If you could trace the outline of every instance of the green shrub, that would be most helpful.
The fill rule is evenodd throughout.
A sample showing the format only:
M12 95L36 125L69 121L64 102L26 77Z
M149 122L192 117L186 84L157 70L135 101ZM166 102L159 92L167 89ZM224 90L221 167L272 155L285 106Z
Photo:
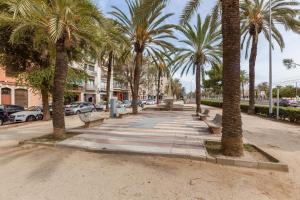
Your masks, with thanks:
M279 110L279 118L283 120L287 120L291 122L293 122L300 123L300 109L298 108L280 107ZM269 107L267 106L256 105L255 108L255 113L259 115L266 116L270 115L269 114ZM222 103L221 101L207 100L203 100L202 99L201 104L209 106L214 107L222 108ZM245 104L241 104L241 112L243 112L247 113L248 109L249 106ZM274 113L273 117L275 118L276 116L277 108L275 107L273 107L273 113Z

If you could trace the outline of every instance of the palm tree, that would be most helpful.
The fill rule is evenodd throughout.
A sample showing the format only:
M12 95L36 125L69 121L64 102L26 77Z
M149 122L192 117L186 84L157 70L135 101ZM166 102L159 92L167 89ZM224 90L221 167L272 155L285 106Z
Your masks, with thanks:
M64 137L65 130L64 111L64 101L65 85L69 64L73 55L72 52L80 46L81 52L85 49L91 49L94 45L95 38L94 35L99 29L99 23L104 19L98 10L95 5L88 0L55 0L51 1L45 0L34 0L20 1L9 0L5 1L12 11L16 8L22 8L21 10L13 15L14 29L10 39L13 42L22 35L28 33L28 30L35 30L33 37L39 39L41 36L46 37L48 42L52 45L55 56L55 66L53 90L53 122L54 136L58 138ZM18 13L19 17L15 17Z
M112 13L116 18L122 28L124 33L128 38L131 41L132 47L135 53L134 64L135 64L134 71L134 77L133 100L133 113L136 114L138 113L138 106L139 90L141 70L143 63L144 52L146 51L149 55L153 55L153 52L160 48L167 48L165 49L173 48L173 45L165 39L172 38L176 38L172 35L173 31L173 25L167 24L165 22L172 14L163 15L162 12L166 5L163 1L157 2L157 6L152 9L145 9L148 5L146 6L144 0L125 0L129 11L129 17L121 10L117 7L113 7L114 11Z
M172 77L170 77L168 85L166 85L165 89L166 93L168 93L174 97L172 98L176 97L176 99L179 99L182 89L182 85L179 79L175 78L174 80Z
M223 101L222 140L222 149L224 155L233 156L239 156L243 155L242 126L240 108L240 21L239 4L239 0L222 0L222 24L223 46Z
M295 63L293 59L285 59L284 58L283 63L287 68L288 69L292 69L300 66L300 64Z
M255 110L255 65L257 54L257 48L259 40L259 35L262 33L268 41L270 40L269 35L269 17L270 13L269 10L270 6L268 1L262 0L242 0L240 5L241 17L242 41L241 49L245 47L246 51L246 59L248 56L248 52L251 44L251 49L249 61L249 109L247 113L254 114ZM298 14L298 8L299 2L292 0L276 0L271 2L272 18L272 37L276 42L282 51L285 46L284 40L282 35L278 29L278 25L281 25L288 29L296 30L298 22L297 22L296 18Z
M216 16L218 8L222 3L222 24L223 46L223 80L224 84L223 91L223 116L222 143L223 155L239 156L243 154L242 127L241 123L240 104L240 39L241 34L240 31L239 0L222 0L214 9L213 15ZM190 0L185 10L181 18L183 22L188 21L199 5L201 1L199 0ZM150 8L155 6L161 0L145 0Z
M172 64L173 64L171 57L170 57L172 53L171 53L166 50L162 51L158 51L153 53L155 54L151 56L152 60L153 63L157 72L157 95L156 104L159 105L160 96L161 92L161 79L162 77L166 77L169 78L171 71L170 69Z
M106 104L106 111L109 112L109 100L111 89L111 82L113 67L113 63L115 63L115 60L120 60L116 57L122 56L123 52L122 52L124 45L128 45L128 42L121 32L119 26L112 20L107 20L104 24L105 27L104 31L99 33L100 35L98 36L102 41L101 45L99 49L101 50L100 56L100 60L102 60L102 62L107 68L106 92L107 99Z
M221 40L221 30L217 19L211 16L207 16L203 23L199 14L197 18L197 23L194 28L191 24L187 24L184 26L179 26L178 30L184 35L185 39L180 41L181 43L185 44L187 48L181 50L181 52L177 59L179 61L174 68L174 72L178 71L178 70L182 68L181 75L189 73L191 70L196 76L196 102L197 106L196 113L201 112L201 73L205 66L211 66L215 65L220 62L221 52L220 46Z
M245 93L244 88L245 84L248 84L249 80L249 78L246 70L242 70L240 74L240 77L241 85L243 100L245 97Z

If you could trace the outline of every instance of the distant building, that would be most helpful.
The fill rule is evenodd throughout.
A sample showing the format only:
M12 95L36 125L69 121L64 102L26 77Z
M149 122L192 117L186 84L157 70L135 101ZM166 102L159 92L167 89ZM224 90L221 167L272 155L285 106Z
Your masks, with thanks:
M76 69L80 69L85 71L88 75L88 77L86 81L80 84L74 86L72 90L68 91L73 93L73 95L66 101L73 102L86 102L99 103L100 101L100 96L101 76L101 69L97 61L86 61L85 62L79 63L74 63L70 66Z
M112 71L111 86L111 93L110 95L114 97L117 97L119 101L130 100L131 100L131 94L130 90L129 85L128 83L121 83L115 80L114 79L114 75ZM101 79L100 96L101 100L106 101L108 100L107 93L106 95L107 77L107 67L102 66L101 69Z

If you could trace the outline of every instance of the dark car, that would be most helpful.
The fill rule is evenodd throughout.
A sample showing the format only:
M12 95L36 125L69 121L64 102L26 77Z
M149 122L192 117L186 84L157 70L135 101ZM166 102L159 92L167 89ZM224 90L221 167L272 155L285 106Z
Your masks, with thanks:
M15 105L0 105L0 125L3 125L3 123L9 121L9 116L14 113L22 111L24 111L24 107L19 106Z
M286 107L292 106L291 105L291 101L287 99L281 99L279 102L279 106ZM277 106L277 102L275 102L274 105Z

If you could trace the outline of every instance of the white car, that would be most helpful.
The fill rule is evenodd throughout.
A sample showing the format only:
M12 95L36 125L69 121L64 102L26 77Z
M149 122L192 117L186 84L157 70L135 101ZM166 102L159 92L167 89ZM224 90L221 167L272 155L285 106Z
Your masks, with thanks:
M154 105L155 103L155 101L150 99L146 101L146 105Z
M38 120L42 120L43 118L43 116L42 107L37 106L34 106L30 107L24 111L18 112L10 115L9 120L12 122L25 122Z

